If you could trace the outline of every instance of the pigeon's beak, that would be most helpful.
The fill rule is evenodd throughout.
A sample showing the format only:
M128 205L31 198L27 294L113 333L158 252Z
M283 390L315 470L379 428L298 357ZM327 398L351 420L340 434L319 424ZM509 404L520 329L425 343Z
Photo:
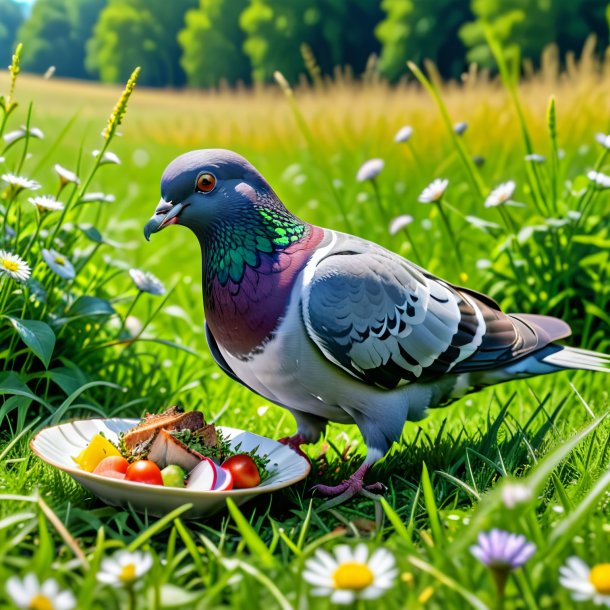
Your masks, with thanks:
M144 236L148 242L150 235L159 231L168 225L177 223L178 216L185 206L185 203L178 203L174 204L166 201L162 198L159 203L152 218L147 223L144 228Z

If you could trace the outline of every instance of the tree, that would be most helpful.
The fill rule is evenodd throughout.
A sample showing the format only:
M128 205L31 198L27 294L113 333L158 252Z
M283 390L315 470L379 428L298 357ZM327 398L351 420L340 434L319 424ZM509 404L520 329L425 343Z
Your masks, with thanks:
M180 50L177 40L178 31L182 28L185 10L196 6L197 0L177 0L170 2L163 0L110 0L109 4L104 8L94 29L93 36L87 45L87 58L86 63L89 69L96 71L103 82L121 82L127 79L136 65L142 66L140 83L151 86L182 85L186 79L179 64Z
M22 10L17 3L12 0L0 0L0 62L5 62L1 65L7 65L9 62L16 43L16 34L24 19Z
M288 80L295 81L304 70L300 48L302 43L307 43L311 48L315 56L319 58L318 48L321 31L320 25L321 15L318 2L307 0L252 0L250 4L240 15L240 25L246 34L244 50L251 60L253 80L260 82L270 81L275 70L281 71Z
M20 40L24 43L23 66L25 70L42 73L51 65L55 65L58 75L80 78L88 77L84 63L86 41L91 36L92 28L107 0L38 0L33 6L30 18L24 23L19 33Z
M463 71L465 47L458 34L459 30L463 23L472 17L469 0L429 0L425 3L414 0L383 0L381 5L386 15L385 19L378 25L375 31L382 45L380 61L380 70L390 81L395 81L407 72L406 61L411 60L419 64L423 59L430 59L435 62L442 75L449 77L457 77Z
M605 47L608 37L608 25L604 18L605 4L597 0L571 0L567 2L560 0L553 0L533 2L529 0L473 0L472 7L475 19L463 25L459 33L468 48L467 59L489 67L495 65L485 38L485 25L487 25L503 46L519 48L521 55L532 59L537 63L545 46L556 42L562 55L569 51L580 51L588 35L594 33Z
M239 16L248 4L248 0L201 0L199 8L186 12L185 27L178 35L178 40L182 50L181 66L186 74L188 84L197 87L215 87L223 80L230 84L234 84L239 81L249 82L251 75L250 63L242 48L245 40L245 35L239 27Z

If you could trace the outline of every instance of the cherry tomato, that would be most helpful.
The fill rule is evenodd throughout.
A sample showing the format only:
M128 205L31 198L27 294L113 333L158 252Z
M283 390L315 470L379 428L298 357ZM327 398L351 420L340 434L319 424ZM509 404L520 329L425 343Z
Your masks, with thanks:
M125 474L129 466L129 462L122 456L108 456L100 461L99 463L93 471L94 474L121 479L125 479Z
M248 455L242 454L238 454L227 459L221 466L228 470L232 474L234 488L249 488L259 485L261 481L260 474L256 465L252 458Z
M163 481L160 469L155 463L149 460L140 460L130 464L126 471L125 480L130 481L150 484L155 485L163 485Z

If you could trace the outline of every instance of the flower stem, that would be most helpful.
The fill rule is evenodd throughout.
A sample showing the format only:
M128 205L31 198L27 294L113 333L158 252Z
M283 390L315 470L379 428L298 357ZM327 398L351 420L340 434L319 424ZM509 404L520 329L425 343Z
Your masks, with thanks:
M454 247L460 267L462 267L463 263L463 259L460 251L459 243L456 238L447 216L444 211L442 203L442 199L438 199L435 203L440 214L442 220L446 228L447 233Z

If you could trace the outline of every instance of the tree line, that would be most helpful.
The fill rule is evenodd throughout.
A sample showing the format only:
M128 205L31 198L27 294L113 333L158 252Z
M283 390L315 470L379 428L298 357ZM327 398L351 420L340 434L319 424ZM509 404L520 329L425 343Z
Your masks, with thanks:
M522 56L536 62L546 44L557 43L560 54L580 51L588 35L596 34L600 50L607 46L610 5L606 0L220 0L36 0L27 12L13 0L0 0L0 57L6 62L18 41L24 42L23 70L42 74L53 64L58 76L95 79L108 83L125 82L135 65L142 66L141 83L149 86L206 87L267 82L278 69L292 82L309 69L309 74L332 75L337 66L349 67L355 75L364 72L370 56L377 55L379 72L393 83L406 74L405 61L431 59L445 78L457 78L471 61L487 67L493 63L485 41L484 26L490 27L502 44L519 46Z

